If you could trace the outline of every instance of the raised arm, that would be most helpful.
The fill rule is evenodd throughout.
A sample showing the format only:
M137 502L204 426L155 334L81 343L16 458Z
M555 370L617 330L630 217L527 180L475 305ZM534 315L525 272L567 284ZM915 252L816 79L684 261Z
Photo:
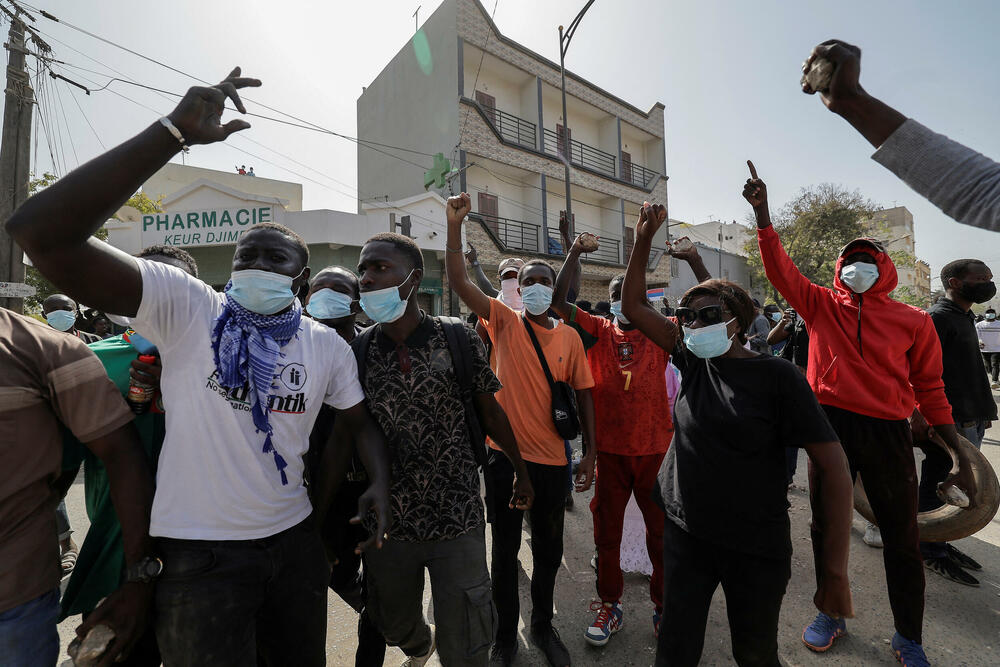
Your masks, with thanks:
M182 148L182 144L165 125L155 122L135 137L78 168L25 202L6 223L7 231L24 250L41 273L74 299L106 312L134 317L141 299L142 288L139 270L133 258L92 236L140 186ZM233 120L222 126L220 120L226 98L231 99L239 111L246 112L237 92L238 88L261 85L258 80L240 77L240 68L236 69L217 87L192 87L167 118L183 137L185 145L206 144L224 140L232 133L250 127L244 120Z
M446 207L447 223L448 227L446 245L446 273L450 287L469 308L481 318L489 320L491 305L491 298L470 280L464 265L462 249L461 232L463 222L471 209L471 197L465 192L460 195L449 198Z
M772 346L777 344L782 341L786 340L791 335L791 331L787 328L792 322L788 314L787 308L780 320L770 331L767 336L767 343Z
M766 185L759 177L752 162L747 160L751 176L744 185L743 196L753 208L758 228L758 241L765 272L769 280L790 305L809 321L823 288L813 284L797 268L782 246L780 240L771 223L768 205Z
M562 247L563 253L568 253L569 249L572 245L571 238L571 227L570 222L567 217L565 211L561 211L559 221L560 243ZM579 266L579 257L577 260L577 271L575 279L571 280L568 287L567 301L574 304L580 292L582 275L582 267ZM596 245L592 248L596 250ZM589 252L593 250L588 250L584 252Z
M470 242L465 257L474 275L476 283L485 294L493 298L497 298L499 291L495 289L483 270L478 258L476 250Z
M860 84L861 50L857 47L838 40L830 40L815 47L802 67L806 72L818 58L829 61L834 67L829 87L820 91L823 102L829 110L844 118L878 150L872 157L949 216L961 223L1000 232L1000 164L965 146L927 128L867 93ZM803 90L808 93L816 92L804 81Z
M574 243L570 246L563 264L558 273L554 287L551 307L563 320L569 321L571 313L570 302L570 294L573 285L579 286L581 271L580 255L597 249L599 244L598 238L592 234L586 232L579 235Z
M673 351L679 333L676 325L651 306L646 298L645 268L655 233L666 220L666 208L661 204L652 205L646 202L641 210L636 226L635 242L628 264L622 289L622 314L645 335L669 354Z
M686 237L681 237L671 246L668 245L667 252L671 256L688 263L694 274L696 279L700 283L711 279L711 275L704 263L696 246ZM685 249L685 244L681 242L687 240L690 246Z

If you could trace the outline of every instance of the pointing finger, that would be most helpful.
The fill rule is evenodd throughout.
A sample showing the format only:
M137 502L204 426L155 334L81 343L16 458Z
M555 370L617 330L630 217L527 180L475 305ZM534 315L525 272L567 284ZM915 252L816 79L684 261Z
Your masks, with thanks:
M747 160L747 163L752 179L756 180L758 179L758 175L754 165L751 160Z

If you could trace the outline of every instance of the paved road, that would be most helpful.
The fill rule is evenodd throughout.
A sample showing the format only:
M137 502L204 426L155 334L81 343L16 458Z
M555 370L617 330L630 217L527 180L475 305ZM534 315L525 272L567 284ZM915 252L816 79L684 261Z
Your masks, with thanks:
M790 493L793 547L792 575L782 610L779 631L780 655L788 666L896 665L888 646L893 630L885 587L881 551L866 546L861 539L865 524L856 514L851 549L851 579L857 617L848 623L849 634L826 655L809 653L799 639L803 625L815 615L812 599L814 578L808 526L809 514L803 454L794 490ZM643 666L652 664L655 650L647 579L641 575L626 575L624 627L603 650L587 646L582 634L594 617L588 607L594 595L594 573L589 563L593 552L592 521L587 505L593 493L577 494L576 508L566 516L565 557L557 582L555 624L572 653L575 665ZM1000 518L996 518L980 533L955 544L985 566L977 576L983 584L978 588L961 587L927 571L924 642L932 664L952 666L1000 666ZM328 665L352 666L357 615L334 595L329 596ZM713 602L705 638L703 665L733 665L725 605L720 589ZM66 498L73 526L81 536L87 527L81 476ZM520 585L522 614L530 614L529 579L531 569L530 536L526 530L520 555L523 568ZM528 642L522 618L518 665L545 665L544 657ZM1000 470L1000 425L995 425L988 433L982 449L996 470ZM64 650L79 617L69 619L59 626ZM405 657L396 649L389 649L385 665L400 665ZM425 594L425 606L430 604L429 585ZM428 665L440 665L435 658Z

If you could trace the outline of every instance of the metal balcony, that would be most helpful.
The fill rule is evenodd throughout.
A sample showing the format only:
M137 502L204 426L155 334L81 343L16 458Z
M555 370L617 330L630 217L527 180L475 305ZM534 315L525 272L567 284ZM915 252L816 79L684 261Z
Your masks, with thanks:
M491 215L485 215L479 212L474 212L469 214L470 219L476 219L481 221L502 246L505 250L521 250L536 253L540 252L539 246L540 232L540 225Z
M621 179L642 188L648 188L658 173L631 162L627 162L623 160L621 167Z
M617 158L611 154L570 138L570 162L576 165L586 167L613 178L616 177L616 166ZM562 141L556 131L544 128L544 151L552 155L561 155L563 151Z

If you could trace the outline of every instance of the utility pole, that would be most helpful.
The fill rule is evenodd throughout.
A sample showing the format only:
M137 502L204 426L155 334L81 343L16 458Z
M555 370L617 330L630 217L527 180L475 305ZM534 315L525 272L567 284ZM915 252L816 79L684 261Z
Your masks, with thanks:
M566 206L566 214L570 227L570 239L575 237L574 217L572 211L571 187L570 178L571 142L568 122L566 92L564 58L570 42L580 21L595 0L589 0L565 31L562 25L558 26L560 46L560 66L562 105L563 135L562 149L565 174Z
M32 112L35 101L26 68L25 25L19 15L12 15L8 12L11 22L6 47L9 53L5 94L5 103L0 150L0 282L24 283L25 269L22 259L22 251L4 229L4 224L11 216L14 210L28 198L30 171L30 145ZM21 314L23 308L23 298L0 296L0 306Z

